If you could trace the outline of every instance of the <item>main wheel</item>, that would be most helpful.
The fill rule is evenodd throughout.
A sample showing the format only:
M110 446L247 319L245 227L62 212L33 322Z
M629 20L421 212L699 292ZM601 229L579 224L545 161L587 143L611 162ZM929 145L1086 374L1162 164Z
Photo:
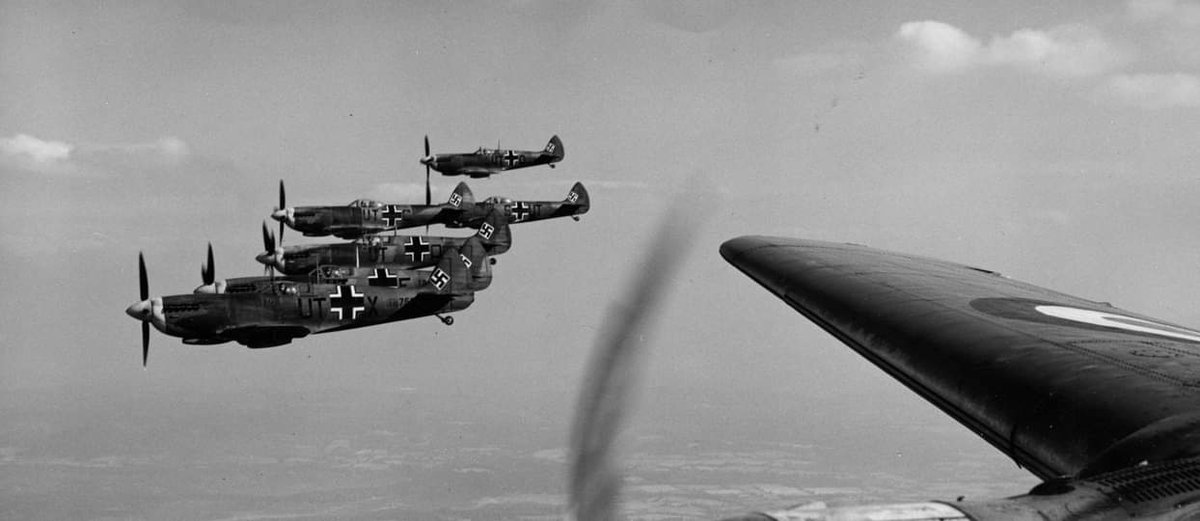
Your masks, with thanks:
M439 317L443 323L444 325L449 326L453 325L455 319L451 316L446 316L444 317Z

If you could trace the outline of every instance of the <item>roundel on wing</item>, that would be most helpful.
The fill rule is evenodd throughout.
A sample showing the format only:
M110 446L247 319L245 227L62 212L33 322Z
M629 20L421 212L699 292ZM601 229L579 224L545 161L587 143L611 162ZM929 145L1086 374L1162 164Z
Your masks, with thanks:
M1052 302L1012 298L982 298L970 302L971 307L979 311L998 317L1102 331L1124 332L1141 336L1147 336L1200 343L1200 332L1174 325L1147 319L1134 317L1112 310L1104 310L1070 306Z

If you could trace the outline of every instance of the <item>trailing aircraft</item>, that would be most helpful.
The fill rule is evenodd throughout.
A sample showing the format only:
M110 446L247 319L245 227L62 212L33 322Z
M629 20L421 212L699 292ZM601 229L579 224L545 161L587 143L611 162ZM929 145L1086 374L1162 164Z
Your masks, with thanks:
M472 205L463 205L464 210L451 221L443 224L450 228L477 227L493 207L501 209L511 224L530 222L553 218L570 216L574 221L579 221L579 216L590 211L590 197L582 182L576 182L562 201L515 201L506 197L493 196Z
M509 170L546 164L552 168L565 157L562 141L555 134L543 149L536 151L480 148L470 153L431 154L428 136L425 137L425 155L419 161L426 166L428 184L429 172L431 168L447 176L465 175L474 178L483 178Z
M270 216L307 236L335 236L346 240L393 230L441 224L449 228L478 228L492 207L499 207L507 217L509 224L569 216L576 220L590 209L590 198L582 183L575 183L566 198L560 201L516 201L502 197L490 197L478 203L465 182L460 182L450 196L447 203L432 206L387 204L365 199L358 199L346 206L312 206L284 207L282 181L280 207Z
M465 309L474 302L474 292L488 288L491 281L491 260L478 238L472 237L460 245L450 246L433 270L394 270L387 268L368 269L339 266L322 266L303 276L265 276L215 280L211 244L206 265L202 267L202 283L193 293L150 298L144 258L139 254L140 301L128 307L125 313L142 322L143 366L148 359L150 325L165 334L181 338L186 345L206 345L236 342L251 348L275 347L310 334L325 333L434 315L447 325L453 324L453 317L442 315Z
M387 204L368 199L358 199L345 206L309 206L287 207L285 203L284 188L280 181L280 203L270 217L281 223L281 238L283 223L306 236L334 236L345 239L354 239L362 236L400 229L441 224L450 225L461 222L462 215L477 213L474 197L466 183L460 181L446 203L434 205ZM475 228L482 221L485 213L479 213Z
M376 235L364 236L354 242L298 245L284 247L276 244L263 225L264 252L257 256L256 260L269 268L288 275L305 274L322 265L337 265L359 267L382 267L394 269L412 269L433 266L451 248L460 247L468 238L416 235ZM491 255L500 255L511 247L511 231L502 210L493 208L475 234Z

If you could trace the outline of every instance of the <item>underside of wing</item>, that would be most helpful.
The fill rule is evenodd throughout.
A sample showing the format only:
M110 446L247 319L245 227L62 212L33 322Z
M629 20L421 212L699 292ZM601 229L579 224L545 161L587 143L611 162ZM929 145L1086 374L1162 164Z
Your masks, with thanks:
M306 327L293 325L280 325L268 326L254 325L227 329L221 332L221 337L230 339L251 348L262 348L273 347L290 343L293 339L307 336L310 332Z
M1042 478L1088 474L1200 455L1200 332L1006 278L992 272L952 263L844 244L755 236L732 239L720 247L725 259L823 329Z
M470 176L472 178L482 178L490 176L501 171L500 169L480 167L464 167L457 172L457 174Z

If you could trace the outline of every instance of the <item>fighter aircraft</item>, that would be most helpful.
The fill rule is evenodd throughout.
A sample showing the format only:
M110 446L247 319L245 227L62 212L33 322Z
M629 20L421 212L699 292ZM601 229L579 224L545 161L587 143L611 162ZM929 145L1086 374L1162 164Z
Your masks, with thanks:
M510 224L530 222L553 218L570 216L573 220L578 221L580 216L590 210L590 197L582 182L576 182L562 201L515 201L506 197L492 196L481 202L461 205L462 211L443 224L449 228L477 228L492 208L498 208L505 214Z
M415 235L377 235L365 236L354 242L300 245L284 247L276 244L273 238L268 236L265 224L263 229L264 251L255 258L265 266L288 275L305 274L322 265L338 265L360 267L382 267L394 269L413 269L435 265L448 249L461 246L468 238ZM475 234L491 255L500 255L511 247L511 234L507 220L500 209L493 209Z
M306 236L334 236L345 239L353 239L366 235L433 224L451 224L460 223L464 214L479 214L472 227L478 227L487 213L477 211L473 194L465 182L459 182L446 203L434 205L387 204L368 199L358 199L345 206L308 206L286 207L283 182L280 181L280 204L271 215L272 219L281 222L281 236L283 223Z
M451 194L447 203L432 206L387 204L365 199L358 199L346 206L313 206L291 207L283 206L283 191L281 182L281 205L270 217L308 236L334 236L345 239L353 239L366 235L433 224L442 224L450 228L478 228L493 206L499 207L507 217L509 223L529 222L557 217L569 216L576 220L590 209L590 198L582 183L576 183L563 201L516 201L502 197L490 197L478 203L465 182L460 182Z
M425 155L419 161L426 166L428 184L429 171L431 168L447 176L465 175L474 178L484 178L503 171L546 164L552 168L565 157L562 141L555 134L541 151L478 148L475 152L469 153L431 154L428 136L425 137Z
M942 501L894 505L835 507L812 505L731 518L748 521L789 520L1059 520L1200 519L1200 331L1013 280L984 269L853 245L749 235L725 242L719 250L725 259L792 308L1045 481L1023 495L994 500Z
M140 301L126 308L127 315L142 321L143 365L148 361L150 324L164 334L181 338L186 345L206 345L237 342L251 348L275 347L311 334L337 331L427 316L436 316L446 325L453 325L453 317L442 315L465 309L474 302L474 292L487 288L491 281L491 262L478 238L472 237L459 247L451 245L433 270L362 269L337 266L323 266L304 276L282 277L248 277L215 281L210 244L207 264L202 268L203 285L188 294L150 298L144 258L139 254Z

